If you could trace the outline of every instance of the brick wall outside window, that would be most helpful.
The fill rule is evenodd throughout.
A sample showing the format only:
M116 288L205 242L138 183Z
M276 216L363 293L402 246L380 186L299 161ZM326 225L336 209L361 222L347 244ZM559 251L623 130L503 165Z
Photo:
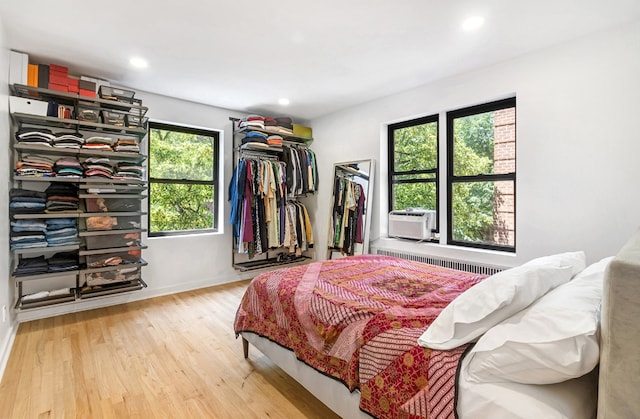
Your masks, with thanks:
M515 108L510 108L495 111L494 116L494 173L499 174L515 172ZM515 230L514 221L515 197L512 182L495 182L495 188L496 196L494 212L494 218L496 229L494 237L497 243L514 246L515 242Z

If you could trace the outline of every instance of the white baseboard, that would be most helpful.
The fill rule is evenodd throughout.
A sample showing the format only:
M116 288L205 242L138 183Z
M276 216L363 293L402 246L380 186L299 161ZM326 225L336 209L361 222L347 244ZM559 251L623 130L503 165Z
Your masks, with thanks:
M18 328L18 322L13 322L1 343L0 350L0 381L1 381L5 371L9 358Z

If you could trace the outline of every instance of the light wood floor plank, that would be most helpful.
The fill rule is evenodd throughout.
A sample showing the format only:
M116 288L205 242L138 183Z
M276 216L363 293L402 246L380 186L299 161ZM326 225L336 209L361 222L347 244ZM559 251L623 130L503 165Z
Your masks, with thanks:
M337 418L337 416L255 349L251 347L250 360L243 359L241 341L233 334L233 320L237 306L248 282L224 285L121 305L28 322L20 325L0 388L0 418L144 418L266 418L275 419L306 418Z

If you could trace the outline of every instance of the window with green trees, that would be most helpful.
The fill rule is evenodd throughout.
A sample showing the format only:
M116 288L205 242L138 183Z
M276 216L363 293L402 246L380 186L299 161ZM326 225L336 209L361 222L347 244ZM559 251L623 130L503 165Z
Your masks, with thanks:
M438 115L435 115L389 125L388 129L389 149L389 210L400 210L410 208L420 208L438 211Z
M439 114L393 124L388 126L389 209L423 208L438 211L440 198L446 199L447 223L446 230L447 244L510 251L515 251L515 190L516 98L512 98L452 111L446 114L446 162L446 191L439 192L438 124Z
M161 123L150 121L149 126L149 210L148 214L149 236L156 236L199 233L217 231L218 222L217 218L219 185L218 178L219 156L219 131Z
M516 127L515 123L516 109L516 98L503 100L458 110L447 113L447 151L448 173L447 177L448 227L447 235L449 244L459 245L509 251L515 251L515 196L516 168L515 161Z

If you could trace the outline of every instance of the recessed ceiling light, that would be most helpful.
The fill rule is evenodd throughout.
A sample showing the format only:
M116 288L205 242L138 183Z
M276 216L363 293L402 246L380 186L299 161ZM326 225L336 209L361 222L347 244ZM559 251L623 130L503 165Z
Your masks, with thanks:
M278 101L279 104L283 106L286 106L290 104L290 100L286 98L280 98Z
M133 67L140 68L144 68L148 67L148 62L144 59L140 57L133 57L130 59L130 63Z
M472 16L474 17L470 17L463 21L462 25L462 29L466 31L469 31L477 29L481 27L484 23L484 18L480 16Z

